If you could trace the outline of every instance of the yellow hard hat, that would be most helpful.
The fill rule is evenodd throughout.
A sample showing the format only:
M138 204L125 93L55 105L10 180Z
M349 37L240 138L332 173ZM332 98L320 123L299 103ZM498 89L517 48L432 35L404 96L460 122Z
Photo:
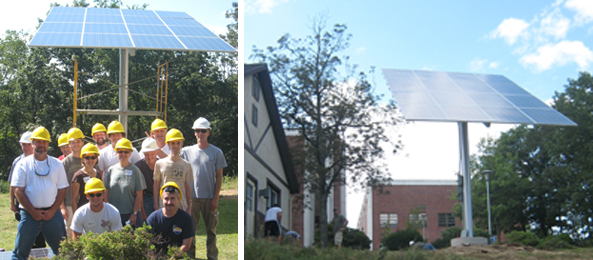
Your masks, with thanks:
M38 139L40 140L44 140L50 142L51 142L51 139L49 131L44 127L42 125L34 130L30 138L32 140Z
M99 179L94 177L85 183L85 194L101 191L105 191L106 190L104 185L102 181Z
M179 192L179 199L183 198L182 197L182 194L181 190L178 185L174 182L171 181L166 183L161 187L160 191L160 195L162 199L162 194L165 188L170 186L171 187L175 187Z
M116 121L112 121L108 126L108 130L107 132L108 134L119 133L125 133L123 125L120 122Z
M160 129L168 129L167 125L166 124L163 120L157 118L157 119L154 120L151 125L151 131L152 131Z
M95 145L91 143L86 143L88 144L84 145L82 149L80 154L80 158L83 158L84 155L89 154L93 154L93 153L97 155L97 156L101 156L100 155L98 148Z
M58 141L58 147L62 147L69 144L68 139L68 134L64 133L63 133L59 136Z
M95 133L100 132L107 132L107 131L104 125L100 123L96 123L92 128L92 132L91 136L94 136Z
M126 149L133 150L131 143L127 138L122 138L116 143L115 147L115 151L118 151L118 149Z
M68 140L71 141L77 139L84 139L84 135L80 129L78 128L71 128L68 132Z
M170 141L183 140L181 141L185 140L182 133L178 130L174 128L173 128L169 130L166 135L166 142L169 143Z

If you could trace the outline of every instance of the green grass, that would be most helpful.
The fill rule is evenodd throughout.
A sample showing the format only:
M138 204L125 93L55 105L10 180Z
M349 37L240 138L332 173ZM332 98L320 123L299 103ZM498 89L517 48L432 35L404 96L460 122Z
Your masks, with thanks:
M238 200L219 200L219 223L217 229L217 244L219 251L219 259L238 259ZM0 194L0 248L4 248L7 251L12 251L14 248L14 242L16 238L17 228L18 223L14 218L14 213L10 211L9 202L9 193ZM206 259L206 236L203 221L201 218L196 231L196 259ZM237 182L235 176L235 188Z
M219 259L238 259L238 200L219 200L219 205L218 209L220 213L219 218L219 223L217 227L217 245L219 252ZM206 235L204 222L202 218L201 218L198 224L196 232L196 259L207 259L206 250Z
M238 189L238 177L236 176L223 176L223 179L222 186L221 190L231 190Z

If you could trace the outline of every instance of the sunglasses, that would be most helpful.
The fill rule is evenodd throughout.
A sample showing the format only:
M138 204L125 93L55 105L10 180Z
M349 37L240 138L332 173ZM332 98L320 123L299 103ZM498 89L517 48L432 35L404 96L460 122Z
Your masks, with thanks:
M175 192L178 190L174 187L169 186L167 187L162 191L167 192L171 193L169 192Z
M84 157L84 159L89 160L94 160L98 158L95 156L87 156L89 157Z
M87 194L90 198L94 198L95 197L99 198L100 197L104 194L102 193L90 193L88 194Z
M118 151L117 152L117 153L122 154L128 154L132 152L125 150L120 150Z
M195 133L201 133L199 132L203 133L207 133L209 131L206 129L195 129L195 131L194 129Z

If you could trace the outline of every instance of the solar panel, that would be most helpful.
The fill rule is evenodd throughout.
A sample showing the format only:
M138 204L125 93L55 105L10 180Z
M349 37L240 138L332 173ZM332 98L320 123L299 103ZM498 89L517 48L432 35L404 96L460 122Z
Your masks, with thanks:
M502 75L497 75L445 72L390 69L383 69L383 73L393 95L406 119L414 121L478 122L500 123L562 125L577 126L574 122L559 112L553 109Z
M53 7L46 19L28 45L32 47L97 48L115 48L204 51L221 52L236 52L236 50L185 12L158 11L123 9L66 7Z

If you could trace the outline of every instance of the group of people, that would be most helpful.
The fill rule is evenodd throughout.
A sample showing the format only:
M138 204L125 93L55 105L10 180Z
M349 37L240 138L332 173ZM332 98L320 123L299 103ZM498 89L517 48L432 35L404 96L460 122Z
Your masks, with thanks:
M98 122L92 128L91 135L95 143L84 144L84 135L80 129L72 128L58 138L58 146L63 154L58 158L48 155L47 150L51 139L49 131L42 126L22 135L20 141L23 154L15 159L9 176L11 209L19 221L12 259L28 259L31 248L48 244L56 256L59 252L60 242L68 236L73 239L90 232L96 234L121 230L125 224L140 228L145 222L152 227L154 232L163 238L155 247L160 251L167 251L169 246L178 246L191 257L195 259L195 230L201 215L207 230L207 259L217 259L218 251L216 244L216 227L218 223L218 200L222 182L222 171L227 164L222 151L217 147L208 143L211 127L207 119L200 117L192 125L198 144L183 147L184 136L177 128L169 129L164 121L157 119L152 123L150 136L143 141L141 152L137 151L126 137L123 125L115 120L106 127Z

